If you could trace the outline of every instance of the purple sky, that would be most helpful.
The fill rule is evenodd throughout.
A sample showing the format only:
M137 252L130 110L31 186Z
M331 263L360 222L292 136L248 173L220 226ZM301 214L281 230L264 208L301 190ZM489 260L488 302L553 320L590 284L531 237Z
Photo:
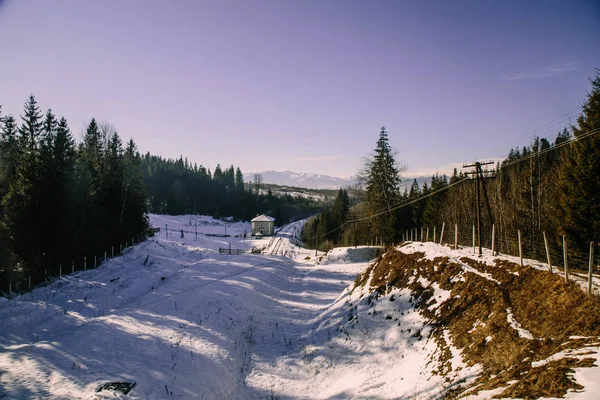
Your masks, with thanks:
M581 105L590 86L588 79L600 65L600 3L596 0L532 1L263 1L37 0L0 0L0 103L4 114L20 115L25 98L33 92L41 106L67 118L77 138L91 117L112 123L123 138L133 137L141 151L172 157L183 156L213 169L217 163L239 165L245 173L270 169L347 176L356 173L363 157L374 148L381 124L387 127L392 146L399 150L398 159L411 174L445 172L450 164L468 162L475 158L504 156L512 146L528 144L534 129ZM537 132L554 138L559 126Z

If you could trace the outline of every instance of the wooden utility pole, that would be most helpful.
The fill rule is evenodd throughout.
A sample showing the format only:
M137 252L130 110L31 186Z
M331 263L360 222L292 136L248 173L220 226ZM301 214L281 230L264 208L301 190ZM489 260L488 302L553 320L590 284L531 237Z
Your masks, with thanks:
M482 165L490 165L494 163L492 160L487 162L476 162L472 164L468 165L463 165L463 168L470 168L474 167L476 169L473 171L466 172L467 175L471 174L475 174L476 186L476 202L477 224L477 237L478 255L481 256L482 254L481 237L481 218L480 195L480 180L491 177L491 176L484 177L483 172L481 168ZM489 210L489 202L488 204L488 212ZM486 200L487 198L487 192L486 194ZM491 216L491 210L490 213Z

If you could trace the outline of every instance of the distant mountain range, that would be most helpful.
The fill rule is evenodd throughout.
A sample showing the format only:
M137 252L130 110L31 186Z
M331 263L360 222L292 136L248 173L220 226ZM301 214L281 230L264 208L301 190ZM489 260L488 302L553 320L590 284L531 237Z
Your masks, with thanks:
M316 189L335 189L357 185L357 176L352 176L347 178L343 178L320 174L296 172L290 171L266 171L243 174L245 182L254 181L255 174L260 174L262 178L263 183L273 184L283 186L289 186ZM431 177L416 177L420 187L425 182L431 181ZM403 185L411 185L414 177L403 179Z
M356 176L345 178L335 177L327 175L310 173L301 173L289 171L263 171L259 172L244 174L244 179L246 182L250 181L254 182L254 178L255 174L260 174L262 178L263 183L273 184L283 186L289 186L305 188L320 189L336 189L355 185L357 182Z

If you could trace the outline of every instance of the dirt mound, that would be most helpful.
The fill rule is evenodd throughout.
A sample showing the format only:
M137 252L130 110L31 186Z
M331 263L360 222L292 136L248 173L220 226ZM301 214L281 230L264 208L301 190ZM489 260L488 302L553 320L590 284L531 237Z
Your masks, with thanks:
M470 257L460 257L447 250L448 256L432 256L414 249L400 247L381 256L355 282L356 287L368 286L375 297L387 295L391 290L407 288L411 291L414 307L432 326L428 337L438 344L438 352L430 361L439 365L435 373L447 376L446 398L458 398L484 391L499 398L514 397L530 399L542 397L562 397L569 391L579 391L585 389L574 377L575 368L598 366L600 339L600 299L583 293L577 284L565 281L558 275L513 263L500 257L492 262L482 263ZM466 366L479 365L481 373L470 382L452 381L456 368L460 369L453 360L457 348ZM444 292L448 295L433 295Z

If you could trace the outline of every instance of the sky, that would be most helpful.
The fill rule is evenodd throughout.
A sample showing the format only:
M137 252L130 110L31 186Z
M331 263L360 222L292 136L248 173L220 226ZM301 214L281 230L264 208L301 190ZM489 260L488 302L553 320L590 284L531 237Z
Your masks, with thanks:
M309 172L345 177L355 174L376 143L381 126L385 126L406 176L446 172L472 160L506 156L511 147L527 145L534 135L554 137L561 127L576 120L575 115L591 86L589 80L600 66L600 2L596 0L462 1L350 1L274 0L270 1L130 0L0 0L0 102L3 114L20 115L26 98L33 93L42 109L66 117L75 136L79 139L91 117L113 124L122 138L133 137L140 151L172 158L182 156L207 167L236 165L245 173L266 170Z

